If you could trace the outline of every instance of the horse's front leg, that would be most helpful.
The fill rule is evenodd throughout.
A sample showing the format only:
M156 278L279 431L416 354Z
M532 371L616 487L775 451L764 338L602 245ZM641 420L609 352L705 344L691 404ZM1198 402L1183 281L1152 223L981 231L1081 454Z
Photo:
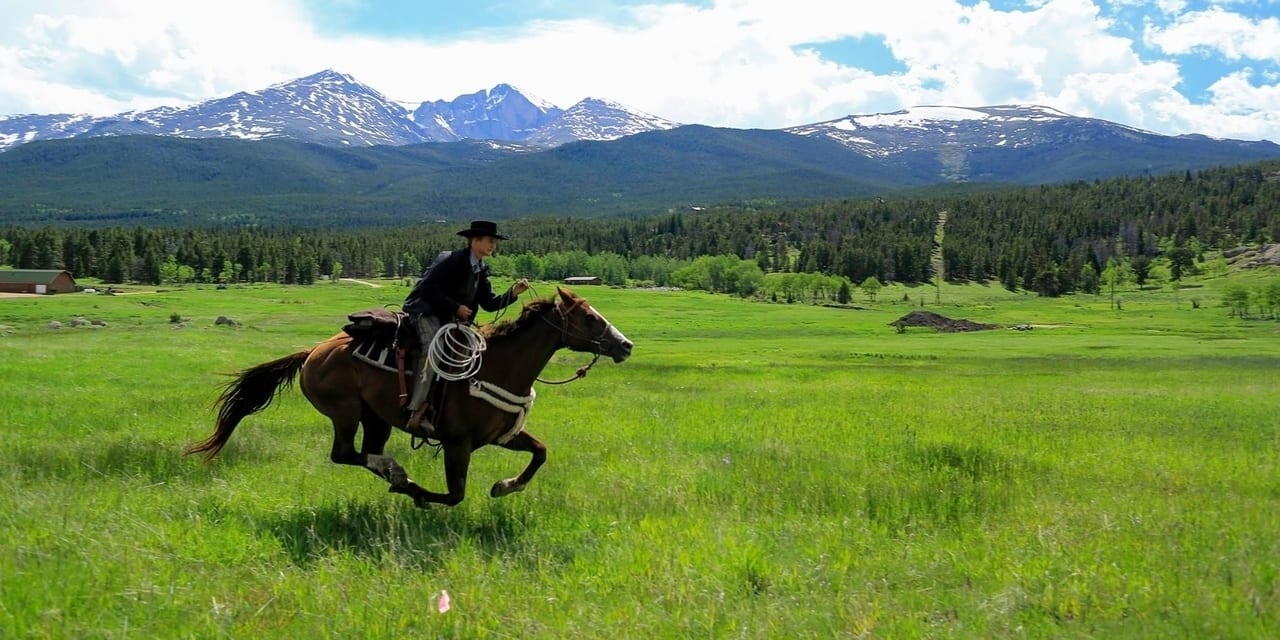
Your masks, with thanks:
M523 490L527 484L546 460L546 445L523 429L506 443L498 445L510 450L530 452L532 456L530 462L518 477L510 478L496 482L491 489L491 497L500 497Z
M429 507L432 502L454 507L465 498L466 482L472 450L469 441L447 443L443 445L445 460L445 471L448 493L431 492L410 481L399 485L393 483L389 491L406 495L412 498L417 506L421 508Z

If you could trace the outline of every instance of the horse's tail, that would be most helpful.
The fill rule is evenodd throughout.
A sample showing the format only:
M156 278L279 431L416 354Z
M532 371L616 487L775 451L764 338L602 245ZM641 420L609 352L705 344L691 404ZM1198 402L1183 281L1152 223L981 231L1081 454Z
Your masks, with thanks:
M291 384L310 353L307 349L242 371L225 389L215 403L218 408L218 416L214 433L204 440L190 446L183 452L187 455L202 453L207 462L221 451L242 419L269 406L279 391Z

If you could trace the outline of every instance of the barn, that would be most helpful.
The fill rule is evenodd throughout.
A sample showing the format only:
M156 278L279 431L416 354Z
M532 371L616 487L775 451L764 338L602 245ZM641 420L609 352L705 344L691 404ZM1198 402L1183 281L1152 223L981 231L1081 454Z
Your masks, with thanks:
M76 291L76 284L70 272L63 270L15 270L1 269L0 274L0 292L13 293L47 294L72 292Z
M592 276L576 276L574 277L568 277L564 279L563 283L567 285L601 285L602 281L600 277Z

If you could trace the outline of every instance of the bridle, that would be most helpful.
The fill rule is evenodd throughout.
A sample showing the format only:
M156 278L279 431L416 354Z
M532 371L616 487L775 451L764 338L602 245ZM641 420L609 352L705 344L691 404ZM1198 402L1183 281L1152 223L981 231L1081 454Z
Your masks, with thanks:
M562 340L569 338L576 338L584 340L593 346L593 358L587 365L578 368L575 375L564 380L554 381L545 380L540 377L534 378L539 382L552 385L566 384L577 380L586 376L588 371L593 367L602 355L600 351L604 338L612 328L612 323L602 317L605 325L599 335L593 338L583 332L574 330L570 325L568 312L585 304L586 300L580 299L567 311L561 302L556 302L555 307L560 320L559 325L547 318L545 313L538 317L560 331Z

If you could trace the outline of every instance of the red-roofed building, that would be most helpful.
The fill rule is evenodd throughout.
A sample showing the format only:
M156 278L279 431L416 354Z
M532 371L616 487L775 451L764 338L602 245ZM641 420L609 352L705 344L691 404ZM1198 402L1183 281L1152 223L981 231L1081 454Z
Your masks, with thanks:
M70 272L63 270L18 270L0 269L0 292L15 293L43 294L64 293L76 291L76 284Z

